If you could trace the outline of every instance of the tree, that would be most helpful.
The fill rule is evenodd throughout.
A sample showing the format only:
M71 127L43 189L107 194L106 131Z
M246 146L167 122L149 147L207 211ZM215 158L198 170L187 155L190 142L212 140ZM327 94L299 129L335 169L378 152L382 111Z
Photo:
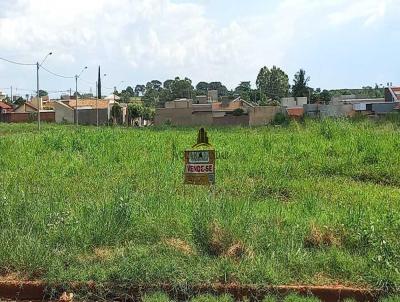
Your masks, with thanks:
M48 95L48 92L44 90L39 90L39 97L43 97Z
M171 86L171 84L175 81L173 80L169 79L165 81L164 80L163 87L164 89L168 89L169 90Z
M209 89L209 84L206 82L200 82L196 85L196 89L197 95L207 95L207 93Z
M170 89L173 99L184 98L188 98L188 99L192 98L194 89L192 85L192 81L189 78L181 79L177 76L174 81L171 84Z
M128 111L128 120L129 124L132 124L132 122L141 116L143 111L143 107L137 104L129 104L127 109Z
M210 84L209 82L208 90L216 90L218 91L218 95L219 97L228 95L228 89L220 82L211 82Z
M152 109L148 107L143 107L142 110L142 115L141 115L143 120L152 121L154 119L155 111Z
M123 89L122 93L125 91L130 97L134 97L135 96L135 92L133 88L130 86L128 86L124 91Z
M325 103L329 103L330 102L332 97L331 93L327 90L323 90L320 94L320 100Z
M24 104L26 102L22 97L18 97L14 102L14 104L19 106L20 105Z
M114 124L120 122L122 118L122 109L120 105L116 103L114 103L111 109L111 115Z
M146 85L146 89L151 89L160 90L162 87L162 82L161 82L157 80L152 80L152 81L147 83Z
M288 96L289 90L289 79L286 73L279 68L275 66L270 70L266 67L262 67L257 77L256 84L258 89L262 91L267 97L273 100L279 100L284 97Z
M250 81L246 82L241 82L238 87L235 88L235 93L237 94L243 99L247 101L250 101L251 99L251 94L252 92L251 85Z
M135 92L135 96L142 96L144 95L146 90L146 86L144 85L136 85L134 92Z
M309 81L310 81L310 77L306 77L306 73L305 70L301 69L295 74L294 79L294 84L292 88L292 96L295 97L304 97L309 96L309 87L307 86Z

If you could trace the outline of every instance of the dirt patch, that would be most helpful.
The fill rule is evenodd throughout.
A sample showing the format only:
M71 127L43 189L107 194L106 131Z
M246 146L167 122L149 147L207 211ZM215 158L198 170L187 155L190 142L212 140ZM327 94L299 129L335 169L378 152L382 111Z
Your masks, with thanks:
M185 255L193 255L196 253L195 252L191 246L185 241L180 239L174 238L164 239L164 244L169 247L176 251L183 253Z
M0 299L39 301L54 300L58 299L63 302L73 302L70 300L61 300L63 296L67 299L75 297L67 293L74 292L77 297L81 294L85 301L140 301L143 296L152 292L163 291L176 301L187 301L191 298L200 295L209 294L217 296L225 294L231 295L237 301L262 301L263 298L269 295L274 295L281 297L294 293L306 296L313 295L325 302L337 301L339 302L348 299L353 299L359 302L374 302L379 300L379 298L383 293L377 290L372 290L339 286L260 286L216 283L212 284L190 285L186 285L182 288L171 284L151 285L136 285L108 283L106 284L84 283L72 283L65 285L51 285L41 282L0 282Z
M250 249L245 246L242 242L236 242L226 251L225 256L227 257L238 261L245 257L249 258L253 258L254 256L254 252Z
M77 257L78 261L82 262L97 261L109 261L113 259L118 256L123 254L123 248L107 247L97 247L95 248L94 248L92 253L88 253L79 255Z
M341 238L334 230L330 228L325 226L323 227L319 227L313 224L312 225L309 234L305 237L304 242L304 246L307 248L319 248L337 246L341 246L342 242Z
M63 293L58 300L58 302L73 302L74 294L72 293L63 292Z
M396 179L389 175L377 175L370 173L363 172L356 175L351 176L351 177L354 181L367 183L371 183L384 186L395 187L400 187L400 180Z
M289 202L292 198L292 192L287 188L275 187L262 185L257 187L256 186L254 193L255 198L259 199L262 198L272 198L277 199L283 202Z
M202 244L201 249L206 251L207 254L214 257L226 257L235 260L240 260L246 257L253 257L254 254L242 241L235 239L233 235L225 228L220 225L217 221L214 221L205 228L204 237L200 243L198 244Z

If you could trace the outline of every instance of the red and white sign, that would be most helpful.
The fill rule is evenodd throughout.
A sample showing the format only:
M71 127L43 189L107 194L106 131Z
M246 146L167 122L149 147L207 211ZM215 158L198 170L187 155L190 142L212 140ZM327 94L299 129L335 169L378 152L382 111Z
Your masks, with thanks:
M213 173L214 173L214 165L212 164L187 164L186 167L186 173L196 174Z

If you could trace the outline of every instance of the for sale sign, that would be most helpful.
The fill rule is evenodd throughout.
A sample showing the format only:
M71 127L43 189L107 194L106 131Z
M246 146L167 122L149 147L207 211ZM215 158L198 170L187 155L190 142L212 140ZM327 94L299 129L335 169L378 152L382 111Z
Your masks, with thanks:
M212 146L208 142L208 138L206 132L202 127L199 132L198 139L198 143L192 147L192 149L185 151L185 169L184 173L185 177L185 184L200 185L210 185L215 183L215 151Z

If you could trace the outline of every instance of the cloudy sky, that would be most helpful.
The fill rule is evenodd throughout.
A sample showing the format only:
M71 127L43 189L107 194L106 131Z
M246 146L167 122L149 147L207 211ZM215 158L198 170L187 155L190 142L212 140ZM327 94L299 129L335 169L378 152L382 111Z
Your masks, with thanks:
M325 88L352 88L390 82L400 85L400 0L164 0L0 0L0 57L27 63L39 61L51 50L54 54L47 59L45 67L59 74L69 76L80 72L83 66L88 66L79 84L80 90L88 91L94 88L98 64L107 75L103 81L105 87L134 85L154 79L163 80L177 76L191 78L195 84L200 81L221 81L232 89L241 81L254 81L261 66L277 65L286 71L291 79L298 68L304 68L311 77L311 86ZM35 89L35 67L13 65L0 61L0 91L11 85L20 89L17 93L24 94L23 89ZM41 70L41 88L53 91L74 88L74 80L56 77Z

